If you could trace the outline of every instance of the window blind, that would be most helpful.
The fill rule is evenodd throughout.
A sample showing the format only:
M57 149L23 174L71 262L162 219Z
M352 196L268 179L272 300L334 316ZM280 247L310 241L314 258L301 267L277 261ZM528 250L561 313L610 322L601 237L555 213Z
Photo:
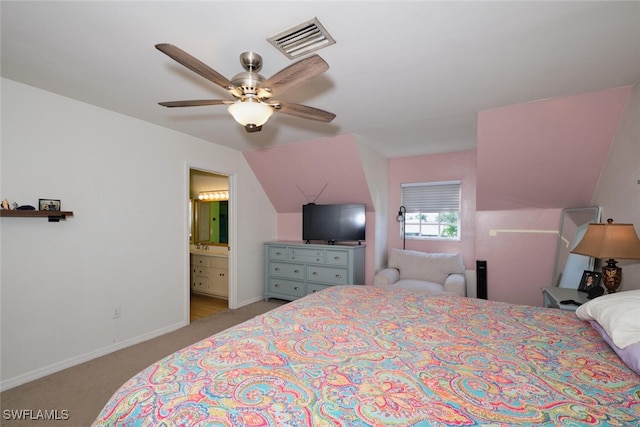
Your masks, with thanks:
M443 181L439 182L413 183L405 183L401 184L401 189L402 205L405 206L407 212L453 212L460 211L461 203L461 181Z

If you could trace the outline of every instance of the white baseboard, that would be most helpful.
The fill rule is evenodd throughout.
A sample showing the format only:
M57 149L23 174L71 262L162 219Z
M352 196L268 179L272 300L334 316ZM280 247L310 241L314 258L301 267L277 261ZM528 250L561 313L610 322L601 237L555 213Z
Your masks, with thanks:
M4 391L52 374L122 349L163 335L188 325L189 324L183 321L158 330L122 341L94 351L77 356L19 375L15 377L0 381L0 391Z
M235 307L235 309L243 307L250 304L264 300L264 297L259 296L259 297L252 298L248 300L240 302L239 301L237 307Z

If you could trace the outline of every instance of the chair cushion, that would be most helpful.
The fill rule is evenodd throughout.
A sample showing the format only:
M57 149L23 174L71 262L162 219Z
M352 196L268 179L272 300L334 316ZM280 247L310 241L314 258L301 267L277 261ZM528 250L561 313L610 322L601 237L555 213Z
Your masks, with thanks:
M422 280L410 279L402 279L388 286L391 289L396 289L394 288L413 290L424 291L431 295L436 295L453 294L453 293L445 291L442 285L437 283Z
M423 280L443 284L448 276L453 273L464 274L464 267L461 255L458 253L428 253L424 252L398 249L392 248L389 259L389 267L397 268L400 273L400 279L412 279Z

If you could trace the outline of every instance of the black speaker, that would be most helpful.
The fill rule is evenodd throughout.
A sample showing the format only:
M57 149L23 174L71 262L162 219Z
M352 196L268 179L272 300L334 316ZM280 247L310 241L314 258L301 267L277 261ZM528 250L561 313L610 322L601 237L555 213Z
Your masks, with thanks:
M477 298L482 299L487 299L487 261L483 260L477 260L476 263L477 287Z

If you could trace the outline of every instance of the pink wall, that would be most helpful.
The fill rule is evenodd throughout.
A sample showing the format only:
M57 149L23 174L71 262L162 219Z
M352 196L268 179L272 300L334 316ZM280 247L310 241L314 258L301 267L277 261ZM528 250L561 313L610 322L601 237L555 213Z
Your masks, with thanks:
M544 209L540 210L494 211L477 212L476 257L487 261L488 283L488 299L519 304L542 306L541 287L551 286L559 225L560 209Z
M478 116L478 169L477 184L478 210L504 210L528 208L556 208L588 206L590 202L631 91L630 86L597 92L520 104L481 112Z
M302 213L281 213L283 214L278 214L277 223L278 231L278 240L295 241L302 241Z
M464 264L467 269L475 269L475 254L474 250L476 229L475 215L476 211L476 150L467 150L458 152L432 155L397 158L389 159L389 193L388 248L402 248L402 239L400 235L400 226L396 219L401 200L401 192L400 187L402 183L453 180L461 180L462 203L461 226L461 237L459 241L428 240L406 239L406 249L430 252L460 252L463 256Z
M478 123L478 165L476 258L488 260L488 299L531 305L541 305L540 286L551 286L561 208L590 206L594 191L618 128L631 88L623 87L598 92L534 102L480 112ZM511 230L493 235L492 230Z
M352 134L333 137L242 152L278 213L300 213L303 205L312 201L317 197L317 204L346 203L365 203L369 212L374 210L356 142Z

